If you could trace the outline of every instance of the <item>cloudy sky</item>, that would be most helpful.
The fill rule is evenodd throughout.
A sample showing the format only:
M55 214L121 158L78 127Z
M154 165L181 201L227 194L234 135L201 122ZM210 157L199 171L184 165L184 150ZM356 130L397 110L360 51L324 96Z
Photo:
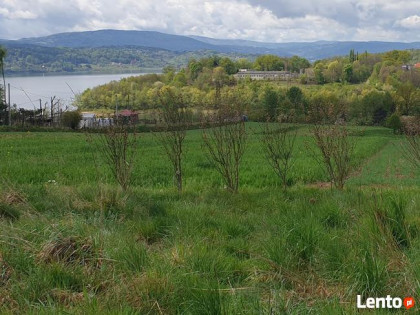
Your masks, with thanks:
M420 41L420 0L239 0L102 0L0 0L0 38L7 39L48 35L53 33L104 29L153 30L182 35L199 35L217 38L242 39L276 42L329 40L364 40L403 41L407 42Z

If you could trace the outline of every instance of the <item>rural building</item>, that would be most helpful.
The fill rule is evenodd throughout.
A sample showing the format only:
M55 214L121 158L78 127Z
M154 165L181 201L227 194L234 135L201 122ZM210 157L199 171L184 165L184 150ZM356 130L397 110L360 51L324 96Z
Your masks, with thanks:
M249 78L253 80L288 80L293 78L297 78L299 74L290 72L291 71L257 71L244 69L240 69L238 73L233 76L237 79L242 79Z
M90 128L107 127L112 125L113 123L113 119L111 118L107 118L97 117L95 113L81 112L82 118L79 124L79 128Z
M407 71L415 69L420 69L420 63L415 63L417 64L406 64L402 65L402 69Z
M81 113L81 115L82 117L79 124L79 128L91 128L95 126L96 119L96 115L93 113L88 113L85 112Z
M120 120L124 123L137 124L139 121L138 113L137 112L125 109L125 110L120 111L117 116L119 120Z

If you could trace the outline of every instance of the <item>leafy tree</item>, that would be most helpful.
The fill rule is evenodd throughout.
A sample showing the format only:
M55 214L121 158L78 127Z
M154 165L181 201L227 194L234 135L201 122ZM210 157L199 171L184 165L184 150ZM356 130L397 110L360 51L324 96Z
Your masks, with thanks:
M286 95L287 99L289 100L292 105L294 113L295 116L299 116L303 115L306 111L305 101L303 92L300 88L296 86L293 86L287 90Z
M383 62L379 64L380 68L379 69L378 78L380 82L395 86L399 84L398 80L397 79L397 74L400 69L400 65L396 66L396 65L390 62Z
M416 68L414 69L409 70L411 71L402 71L404 72L400 73L399 78L401 82L411 82L414 86L416 88L420 88L420 70Z
M169 65L164 67L163 66L162 72L165 74L172 72L175 72L176 70L173 66Z
M317 62L314 67L314 77L315 83L319 84L323 84L326 83L326 80L324 76L324 71L325 67L324 63L320 62Z
M291 88L287 90L286 95L293 104L301 104L303 101L304 96L302 91L299 87L295 86L292 86Z
M293 86L287 90L286 95L291 102L297 106L298 106L303 103L304 99L304 95L301 89L300 88L296 86Z
M393 64L400 66L401 64L405 64L409 62L411 58L411 55L409 51L396 50L392 50L394 51L391 51L384 53L383 59L384 61L388 61Z
M180 88L187 85L187 78L185 72L185 70L181 70L175 75L172 83L173 85Z
M221 89L229 80L229 78L226 73L223 67L217 67L213 69L212 76L212 81L214 85L215 89L215 96L214 107L216 108L220 108L221 104Z
M389 128L393 129L394 134L401 132L403 125L401 121L400 116L396 113L395 113L388 117L388 118L386 121L386 126Z
M202 58L200 61L200 63L204 66L202 67L213 68L220 66L221 57L217 55L211 55L213 56Z
M298 72L302 69L306 69L310 67L310 62L306 59L298 56L294 56L287 60L288 66L288 70L294 72Z
M199 73L202 71L203 67L203 66L201 62L197 62L195 59L191 59L188 64L187 68L191 79L194 80L198 77Z
M351 113L353 117L359 117L368 124L383 125L387 117L392 114L395 110L395 105L392 97L389 92L382 92L375 90L371 90L358 100L353 103L352 106Z
M401 114L405 115L409 115L414 107L420 102L420 99L417 91L413 84L409 81L408 81L399 85L398 89L397 87L396 95L398 99L398 103Z
M314 123L335 123L339 119L345 117L345 106L344 100L340 100L337 94L330 91L322 90L312 96L309 101L309 106L307 120Z
M349 62L352 63L357 60L356 59L356 58L354 50L355 49L351 49L349 55Z
M331 62L330 62L327 67L323 72L323 75L328 82L337 82L340 80L342 72L342 64L339 60L335 60Z
M277 117L278 112L278 108L279 102L278 95L274 88L269 85L267 85L264 90L262 102L265 110L267 119L270 121L275 121Z
M302 74L299 79L299 82L303 85L309 84L308 83L309 81L308 76L307 74Z
M229 75L230 75L234 74L238 72L238 69L236 65L230 58L225 57L223 58L222 58L220 62L220 66L224 68L225 72Z
M168 83L172 82L175 76L175 72L176 72L175 68L172 66L167 66L163 68L162 71L164 75L165 79L164 81L167 83Z
M345 82L353 82L353 65L351 64L348 64L344 65L342 73L342 80Z
M253 66L252 62L247 59L243 58L241 58L236 61L236 65L237 69L251 69Z
M254 65L255 70L268 71L280 71L284 69L284 62L280 57L273 55L263 55L256 58Z
M358 60L353 63L352 66L352 82L355 83L365 82L370 76L371 75L373 70L373 66L369 65L365 62L363 61L366 59L361 59L363 60Z
M63 125L64 126L68 127L74 130L77 129L82 118L82 117L79 111L66 111L68 112L64 112L62 116L61 121Z

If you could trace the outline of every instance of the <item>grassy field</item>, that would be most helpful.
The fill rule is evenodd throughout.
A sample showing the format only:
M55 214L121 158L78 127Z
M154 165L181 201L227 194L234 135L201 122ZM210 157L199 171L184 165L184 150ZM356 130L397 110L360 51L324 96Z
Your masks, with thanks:
M326 176L306 148L313 144L308 127L301 127L298 132L292 187L283 193L279 180L263 157L258 124L248 124L249 139L241 170L239 194L231 194L224 189L223 182L203 153L201 131L189 131L187 137L185 163L185 190L180 196L173 185L171 170L162 149L152 134L140 134L132 188L125 193L120 189L83 133L2 133L0 139L0 313L157 314L356 314L356 295L371 296L420 297L420 174L411 169L399 152L404 139L383 128L356 128L352 130L356 143L354 171L343 191L328 188Z

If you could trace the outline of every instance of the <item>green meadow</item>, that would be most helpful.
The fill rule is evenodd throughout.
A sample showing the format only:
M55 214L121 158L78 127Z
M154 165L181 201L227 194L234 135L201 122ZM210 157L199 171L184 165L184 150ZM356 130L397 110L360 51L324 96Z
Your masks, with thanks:
M342 191L330 187L326 174L310 153L314 143L308 126L299 125L289 186L286 192L265 158L261 145L261 130L259 124L249 123L247 147L241 166L239 194L233 194L225 189L222 179L204 153L201 129L187 132L184 162L184 192L179 195L173 183L171 166L155 136L150 133L139 134L132 183L128 191L121 190L96 149L83 133L36 132L0 133L0 313L64 314L356 314L356 296L371 297L420 297L420 174L406 162L401 152L406 140L389 129L370 127L352 127L351 132L355 145L352 174Z

